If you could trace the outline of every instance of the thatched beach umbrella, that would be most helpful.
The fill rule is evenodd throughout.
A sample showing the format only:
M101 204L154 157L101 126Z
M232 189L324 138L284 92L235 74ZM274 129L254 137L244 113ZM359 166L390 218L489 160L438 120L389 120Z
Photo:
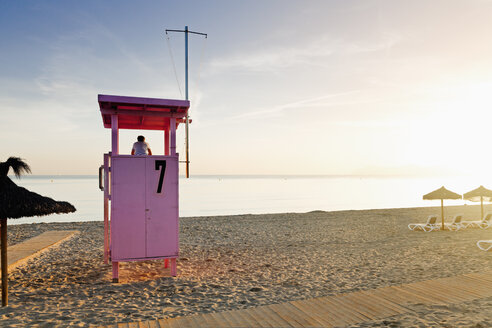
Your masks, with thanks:
M67 202L57 202L50 198L41 196L22 187L17 186L7 175L10 167L18 178L22 172L30 172L29 166L19 158L11 157L5 162L0 162L0 213L1 231L0 235L1 245L1 262L2 296L2 306L6 306L8 303L7 240L7 219L12 219L24 217L41 216L56 213L67 213L75 211L75 207Z
M442 230L444 230L444 219L443 200L446 199L461 199L461 195L458 194L448 190L447 190L444 186L440 188L423 196L424 201L425 200L435 200L440 199L441 201L441 208L442 226Z
M471 191L466 193L463 195L463 199L468 200L475 202L481 201L481 219L485 218L484 217L483 206L483 201L490 202L492 199L492 190L487 189L481 185L481 186Z

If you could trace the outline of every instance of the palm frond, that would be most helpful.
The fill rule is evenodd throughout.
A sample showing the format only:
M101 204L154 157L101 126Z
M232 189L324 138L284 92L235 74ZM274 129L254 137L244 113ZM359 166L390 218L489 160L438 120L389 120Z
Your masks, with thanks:
M6 164L7 168L7 174L8 172L8 167L11 167L14 172L15 176L19 178L21 174L26 173L30 173L31 171L29 165L20 158L18 157L10 157L6 162L1 164Z

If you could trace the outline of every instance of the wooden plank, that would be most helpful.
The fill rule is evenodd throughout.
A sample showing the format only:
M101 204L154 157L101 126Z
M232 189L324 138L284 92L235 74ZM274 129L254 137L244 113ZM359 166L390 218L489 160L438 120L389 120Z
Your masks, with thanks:
M211 317L210 318L209 313L205 313L207 314L203 314L197 315L195 316L194 321L201 327L215 327L215 323Z
M307 306L315 308L318 312L323 314L334 326L347 325L347 309L337 303L337 305L328 300L333 300L334 296L332 296L317 298L310 300L305 300L306 307ZM354 323L359 321L355 320Z
M468 282L475 287L476 290L484 291L485 290L492 290L492 283L490 283L484 280L474 277L463 277L463 281L464 280Z
M463 279L464 280L474 284L477 288L480 287L488 290L492 289L492 282L490 282L480 277L466 275L462 277Z
M423 304L433 304L442 303L443 301L442 299L434 297L436 296L434 295L430 295L427 293L423 293L419 290L415 288L406 286L405 285L404 285L397 286L392 286L392 287L401 291L409 294L413 297L421 299Z
M435 300L435 302L440 303L447 303L449 299L448 295L441 295L438 291L434 290L432 290L421 285L414 284L410 284L412 285L401 286L402 289L409 290L413 291L414 293L418 293L422 295Z
M206 320L202 317L205 315L194 314L192 315L187 316L190 323L190 326L193 328L202 328L204 325L204 320Z
M226 312L221 312L221 313L229 323L230 323L231 327L245 327L245 325L241 318L237 315L236 311L224 311Z
M309 306L306 301L293 301L289 303L291 304L299 309L299 310L304 312L321 324L322 327L331 327L335 325L333 319L331 319L332 316L325 310L321 310L319 307Z
M172 324L170 324L174 327L181 328L188 328L186 324L184 324L183 320L184 316L179 316L181 317L176 317L172 320Z
M454 294L448 290L444 290L440 288L436 285L431 285L427 286L423 285L420 285L417 287L422 289L420 290L425 290L433 294L433 295L438 296L444 299L444 303L448 304L449 303L458 303L470 300L463 295Z
M189 315L188 318L190 322L190 325L192 325L192 327L196 327L199 328L203 327L203 322L204 320L203 315L200 315L197 314L193 315Z
M485 297L492 296L492 284L482 284L478 281L473 278L463 277L462 279L467 283L468 289L474 291L481 299L481 297Z
M230 318L230 314L228 314L225 312L217 312L213 314L218 318L220 318L223 323L225 323L225 327L234 327L234 324L235 320Z
M479 276L473 275L466 275L462 276L462 278L463 280L468 281L471 283L472 283L477 286L484 286L490 288L492 284L492 282Z
M480 291L481 294L484 290L491 290L492 288L492 282L477 276L471 276L465 275L461 277L460 277L462 282L470 285L467 286L473 286L472 288L477 291Z
M413 290L425 296L435 298L438 302L443 303L449 303L451 299L455 299L449 293L443 292L434 286L426 286L422 284L409 284L411 285L402 286L402 288Z
M306 305L305 306L313 308L325 318L325 320L328 320L332 326L338 326L347 324L343 319L345 315L339 313L339 307L321 301L322 298L314 298L316 299L305 300L301 302Z
M243 323L244 323L244 327L261 327L261 326L256 320L254 316L254 315L249 312L246 312L246 308L242 310L231 311L234 312L230 315L233 315L237 317L237 321Z
M376 297L379 297L387 300L388 301L393 302L400 305L403 303L407 303L409 300L408 296L403 294L398 291L394 289L390 289L387 287L383 288L377 289L376 290L368 291L367 292Z
M373 317L374 319L378 319L384 317L386 313L387 316L393 315L396 313L391 310L376 304L373 302L367 302L367 296L360 293L361 292L352 293L344 295L344 297L351 300L356 306L359 311L365 311L366 315Z
M411 299L406 295L402 293L395 289L391 289L386 288L382 289L377 289L373 291L369 292L376 297L379 297L388 301L388 302L392 302L401 306L405 304L415 303L419 303L418 301Z
M373 320L377 318L367 312L365 308L362 308L358 306L358 305L353 299L345 297L347 295L345 294L340 294L342 295L337 295L331 299L337 301L344 305L347 309L349 309L355 313L358 313L360 318L365 321L369 320Z
M117 326L119 328L129 328L129 327L128 323L118 323Z
M355 309L347 305L347 303L335 296L329 296L331 297L321 298L318 300L322 303L329 304L337 310L338 316L339 321L345 325L353 323L357 323L369 320L368 318L362 315Z
M196 326L194 321L191 317L191 315L187 315L189 316L183 316L176 318L176 319L174 323L178 325L181 328L195 328Z
M419 288L423 290L427 291L433 294L438 295L444 298L446 302L451 303L462 302L471 300L469 296L467 296L465 292L457 292L451 288L447 288L441 285L437 282L422 282L413 286L415 288Z
M266 306L255 307L255 312L259 313L259 315L267 319L273 326L274 327L291 327L291 325L270 308Z
M376 302L374 303L379 304L388 308L396 314L406 313L408 312L412 312L413 310L407 307L388 299L381 296L370 293L368 293L364 292L363 294L368 296L369 297L371 302Z
M449 290L450 293L456 294L465 297L469 300L475 299L480 297L481 295L475 291L474 284L464 281L454 281L449 280L445 281L425 282L428 284L433 284L438 286L443 289Z
M361 294L366 295L371 298L371 302L375 302L379 304L383 305L393 310L394 312L399 313L404 313L411 312L412 310L408 308L402 306L398 303L396 303L381 296L376 295L376 294L371 291L362 291Z
M478 287L484 286L488 287L492 287L492 280L486 279L486 278L482 276L473 275L462 275L464 276L460 276L459 279L467 282L472 283Z
M149 320L151 321L147 321L148 327L151 328L165 328L160 326L157 320Z
M182 317L176 317L171 320L169 320L171 327L182 328L189 328L184 324L183 320L184 316L180 316Z
M206 317L207 321L214 325L211 327L214 327L227 328L228 326L226 322L225 323L221 316L214 312L210 312L212 313L208 313ZM213 320L208 320L211 319Z
M388 287L395 293L397 293L406 297L408 301L406 304L411 300L413 301L412 303L433 304L437 301L433 298L429 298L419 294L412 290L408 290L401 288L401 284L400 286L394 286ZM389 298L392 295L388 295Z
M260 312L259 313L256 309L256 307L252 307L245 310L244 311L244 312L249 314L258 322L258 326L256 327L274 327L274 325L269 318L263 317Z
M214 320L209 316L209 312L205 314L197 315L194 319L198 324L201 327L208 327L213 328L215 325Z
M303 318L308 322L310 326L319 327L323 327L324 325L324 321L325 320L316 318L316 316L312 315L311 314L312 311L309 312L301 310L300 308L295 306L290 302L283 304L286 309L287 310L292 313L296 316L296 320L299 321L297 318Z
M136 327L141 328L150 328L148 321L140 321L139 323L138 321L138 326Z
M332 307L334 309L335 309L338 316L338 320L345 325L362 322L368 320L368 318L362 315L355 309L349 304L343 300L335 296L328 296L330 297L319 298L318 301Z
M165 324L163 320L159 320L158 321L160 325L167 324L163 327L170 328L179 328L179 326L180 325L176 324L176 320L178 319L178 317L176 318L171 318L163 319L165 320Z
M465 274L464 276L475 278L486 281L491 282L492 282L492 272L488 272L490 273L475 273Z
M454 279L455 280L445 279L447 280L427 281L422 282L423 285L433 285L440 288L445 290L451 293L460 294L462 295L463 293L473 297L477 296L471 289L474 284L469 283L464 280Z
M370 295L363 294L359 292L347 295L347 297L351 297L361 306L365 307L375 315L378 319L402 313L399 311L395 311L390 307L387 306L387 304L383 304L383 302L375 302L375 297L371 297Z
M283 320L288 322L290 326L295 327L307 327L311 326L311 323L307 320L305 318L299 317L290 311L282 304L274 304L268 306L271 310L278 314Z
M269 309L265 310L263 306L261 306L257 307L249 308L248 310L251 314L255 316L256 320L260 321L261 325L265 327L276 327L277 325L277 321L270 314L270 312L274 312Z
M336 297L339 299L345 302L355 310L357 311L364 316L370 319L371 320L379 319L380 317L379 313L376 311L372 309L365 304L361 302L355 297L353 293L349 294L343 294Z

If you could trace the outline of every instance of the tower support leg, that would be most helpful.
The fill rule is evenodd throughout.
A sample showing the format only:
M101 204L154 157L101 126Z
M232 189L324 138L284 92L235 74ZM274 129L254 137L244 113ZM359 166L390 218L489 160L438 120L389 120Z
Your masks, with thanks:
M177 275L177 271L176 258L172 258L171 261L171 276L175 277Z
M119 262L112 262L112 282L114 283L118 283L119 281Z

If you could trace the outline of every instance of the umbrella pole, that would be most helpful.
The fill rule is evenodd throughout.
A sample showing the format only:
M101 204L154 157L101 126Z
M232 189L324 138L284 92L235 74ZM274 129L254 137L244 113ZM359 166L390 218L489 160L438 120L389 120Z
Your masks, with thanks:
M441 199L441 209L442 225L442 230L444 230L444 218L443 203L443 199Z
M1 230L0 234L1 248L1 270L2 292L2 306L8 306L8 274L7 251L7 218L1 218Z

